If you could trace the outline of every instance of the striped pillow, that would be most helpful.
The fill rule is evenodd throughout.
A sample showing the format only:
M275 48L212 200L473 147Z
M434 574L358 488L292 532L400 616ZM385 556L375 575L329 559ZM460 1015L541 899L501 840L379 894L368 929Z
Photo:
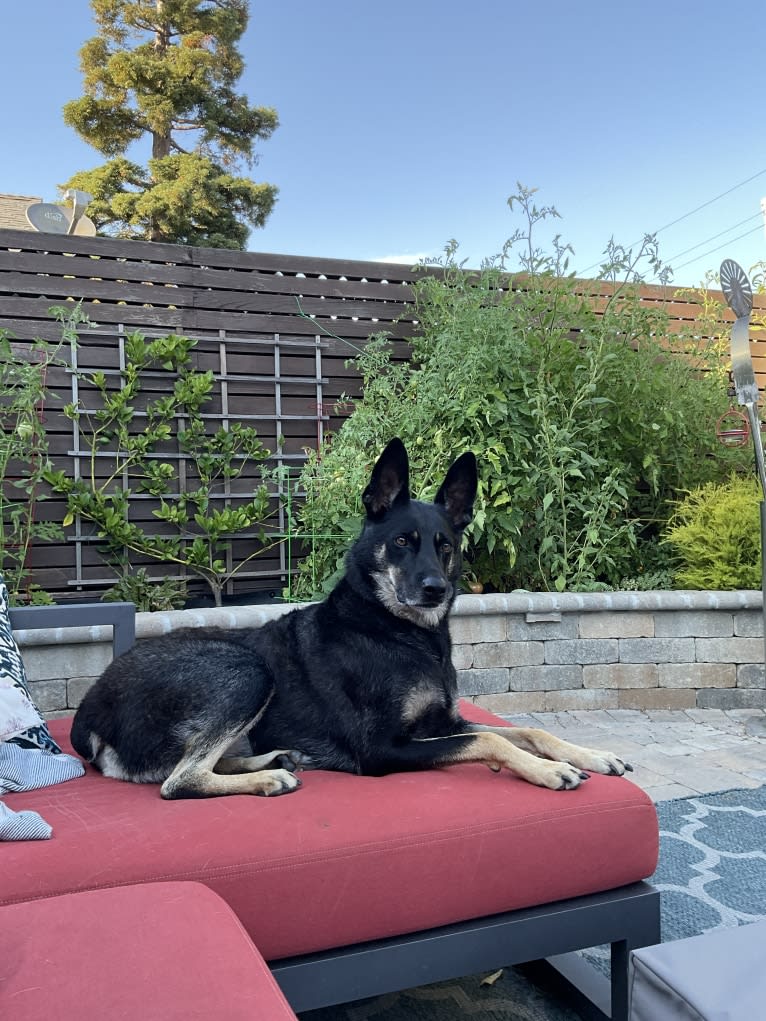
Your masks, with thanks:
M9 741L23 747L60 753L61 749L53 739L42 716L30 696L23 662L17 645L13 637L8 611L9 601L6 585L0 575L0 740Z

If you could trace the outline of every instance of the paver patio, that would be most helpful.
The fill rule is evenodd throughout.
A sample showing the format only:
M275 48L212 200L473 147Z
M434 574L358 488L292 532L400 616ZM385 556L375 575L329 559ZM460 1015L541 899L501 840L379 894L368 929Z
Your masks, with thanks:
M540 726L559 736L575 743L606 748L624 756L635 767L631 779L644 789L655 802L728 789L759 787L766 782L766 709L690 709L686 710L602 710L510 715L505 718L519 725Z

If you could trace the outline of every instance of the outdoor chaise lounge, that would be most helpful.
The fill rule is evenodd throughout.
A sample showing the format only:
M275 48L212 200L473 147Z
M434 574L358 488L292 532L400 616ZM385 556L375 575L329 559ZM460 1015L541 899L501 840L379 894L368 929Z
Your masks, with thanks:
M38 1016L56 1011L55 951L35 935L61 913L86 970L110 976L111 986L147 984L146 996L164 996L156 970L143 967L142 952L176 959L168 989L177 988L177 956L182 953L191 988L217 966L205 948L210 928L222 926L222 941L240 943L234 966L241 967L241 934L229 914L206 902L184 922L176 922L180 945L156 938L154 917L168 897L198 902L201 883L228 904L275 977L292 1009L299 1011L522 962L549 959L612 1018L627 1019L628 950L659 942L659 895L642 881L655 870L658 847L657 818L651 799L625 778L594 776L577 791L551 792L473 764L419 773L402 773L376 778L325 772L307 772L297 794L272 800L244 796L165 802L154 785L136 785L106 778L89 768L81 779L8 797L12 810L35 809L53 828L52 839L3 844L0 895L0 914L0 969L8 990L34 972L43 991ZM89 624L91 607L46 609L16 618L16 626L58 624ZM129 939L125 970L117 969L115 947L125 936L121 911L108 901L117 891L129 902L134 928L144 916L146 941ZM245 996L262 1005L251 1016L281 1018L262 1006L279 994L260 979L256 954L250 986L231 988L232 1003ZM611 1009L609 983L571 952L599 944L612 944ZM72 910L73 893L100 890L107 928L89 925L89 913ZM55 720L50 732L67 749L68 720ZM465 715L479 722L494 718L469 703ZM198 945L195 950L194 918L198 918ZM0 981L0 1015L6 1005ZM14 961L23 961L14 980Z

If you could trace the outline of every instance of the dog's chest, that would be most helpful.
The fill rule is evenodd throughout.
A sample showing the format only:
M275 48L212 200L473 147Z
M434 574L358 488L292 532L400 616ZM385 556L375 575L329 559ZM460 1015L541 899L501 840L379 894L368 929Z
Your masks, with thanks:
M409 727L426 717L430 717L441 712L450 711L454 702L444 684L439 683L436 678L424 677L419 680L407 690L402 693L401 706L401 718L405 727Z
M439 649L421 650L421 656L413 656L400 676L400 683L393 686L398 710L399 723L403 731L411 736L431 736L451 727L458 715L456 674L451 661L449 645Z

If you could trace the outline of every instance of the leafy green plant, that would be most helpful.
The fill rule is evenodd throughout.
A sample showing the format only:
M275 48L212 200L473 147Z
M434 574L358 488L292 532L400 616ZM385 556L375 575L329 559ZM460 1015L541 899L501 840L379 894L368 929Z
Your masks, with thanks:
M8 332L0 329L0 417L2 428L0 435L0 554L3 573L12 603L48 603L52 601L48 594L28 580L28 558L32 544L63 538L63 531L58 523L39 519L39 504L48 498L40 484L49 465L48 443L42 412L47 395L46 378L48 369L57 359L60 344L37 339L30 345L14 344Z
M153 579L145 568L132 569L126 564L126 571L116 584L107 591L102 598L106 601L126 601L134 603L137 610L149 612L154 611L165 611L183 608L186 600L186 584L181 580L173 578Z
M45 477L55 491L66 494L69 509L64 524L70 524L77 514L95 524L98 536L104 540L104 556L121 575L123 590L134 555L173 564L202 578L212 591L216 606L221 604L224 585L253 557L262 552L269 512L269 493L262 483L253 494L237 495L233 486L245 470L269 456L253 429L237 423L208 434L202 410L211 398L214 375L191 369L191 351L196 341L174 334L149 341L138 331L125 336L125 364L118 381L103 372L79 372L80 393L89 392L97 407L89 409L81 402L64 407L64 414L78 426L80 449L88 452L79 478L71 479L62 471L45 471ZM226 563L233 535L249 532L259 548L235 567ZM174 374L173 392L153 399L145 392L145 376L152 369ZM152 512L158 523L151 531L136 522L135 508L144 495L160 502ZM185 476L183 482L176 477L177 465L170 453L176 440Z
M678 587L716 590L757 589L761 588L760 487L755 478L734 475L722 483L708 483L692 491L678 503L665 532L665 541L672 548L676 563L675 578Z
M674 588L674 578L672 560L668 547L658 538L638 541L632 566L634 573L620 579L615 587L619 590L630 591L644 591L669 590Z
M537 207L532 190L521 187L508 203L524 220L498 255L473 272L458 261L456 242L414 283L414 317L419 324L411 363L394 363L386 337L376 337L354 361L363 379L363 398L322 454L308 459L301 488L310 494L299 525L304 533L319 536L295 584L300 596L325 586L341 561L348 534L360 521L359 493L377 453L391 436L400 435L409 449L417 495L430 497L454 456L469 447L479 455L480 485L474 520L466 535L467 568L477 582L498 589L609 589L642 573L639 548L657 537L678 491L719 477L743 454L715 447L715 419L726 407L725 389L720 385L719 350L695 347L694 357L672 353L662 339L669 333L666 312L639 301L642 267L661 272L655 240L649 236L635 253L609 242L600 280L587 285L569 273L569 248L556 238L549 253L535 246L534 231L542 221L558 215L552 207ZM509 259L518 251L522 272L508 273Z

